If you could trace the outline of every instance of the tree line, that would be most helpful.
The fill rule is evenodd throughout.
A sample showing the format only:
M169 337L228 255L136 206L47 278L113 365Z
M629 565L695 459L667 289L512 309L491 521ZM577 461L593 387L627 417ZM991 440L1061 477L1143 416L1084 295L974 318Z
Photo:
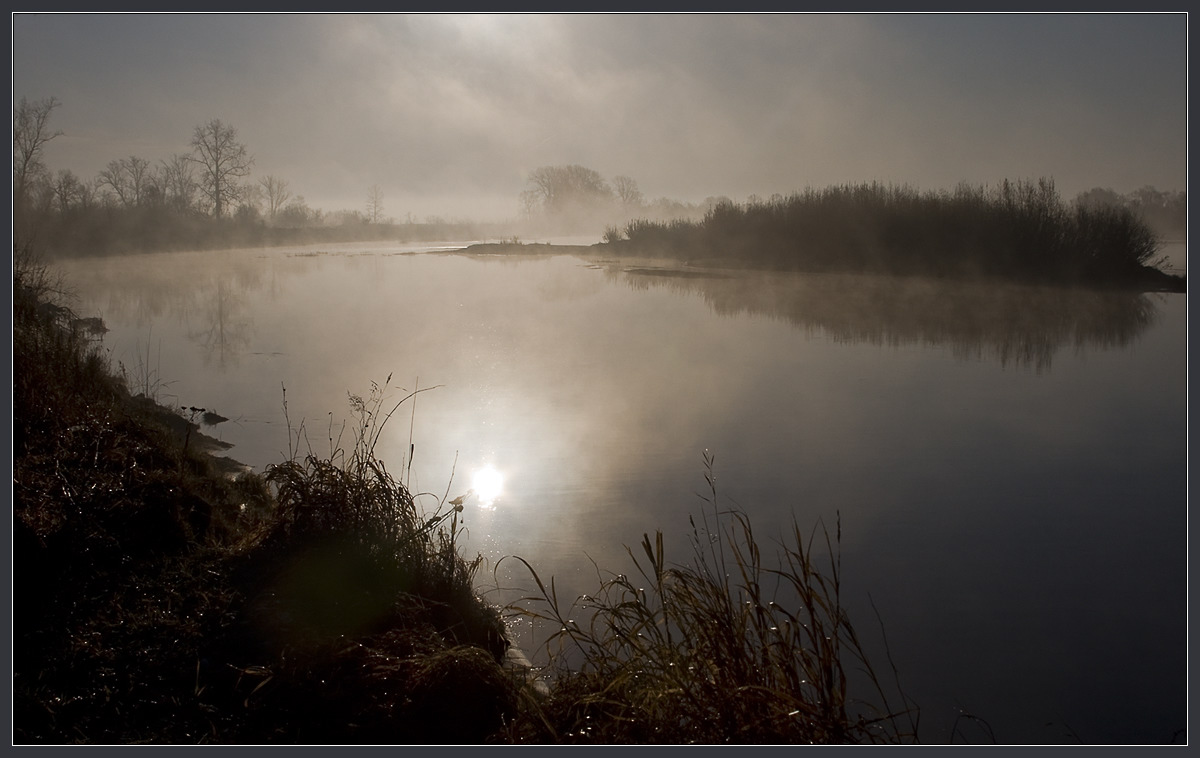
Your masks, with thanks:
M604 238L614 250L649 256L717 259L732 263L785 270L832 272L870 271L889 274L955 277L988 277L1071 285L1137 285L1175 289L1183 282L1153 269L1160 238L1134 210L1121 203L1063 202L1051 180L1004 182L991 188L961 184L952 192L920 192L910 187L875 183L830 187L744 203L722 202L707 211L702 219L661 222L635 218L622 230L611 226Z
M1187 231L1187 191L1160 191L1149 184L1126 194L1120 194L1109 188L1096 187L1080 193L1074 201L1079 205L1094 209L1106 207L1124 207L1134 212L1161 237L1166 240L1185 240Z
M519 195L522 217L561 229L606 228L605 240L620 239L623 227L635 221L634 230L655 226L681 229L700 220L719 206L735 206L735 202L726 196L710 196L700 203L685 203L665 198L648 201L635 180L622 174L607 180L598 171L579 165L540 166L529 174L526 189ZM1094 188L1077 194L1073 204L1094 211L1109 208L1124 208L1134 213L1162 239L1175 240L1186 239L1187 200L1185 191L1160 191L1150 185L1123 195L1106 188ZM765 199L752 193L745 202L747 209L778 208L790 200L779 193ZM965 193L964 184L951 193L939 193L944 196ZM1016 191L1017 184L1009 183L1009 192ZM915 192L906 186L903 193Z
M388 228L394 222L384 214L383 191L377 184L368 187L364 211L346 210L331 213L311 208L286 180L271 174L249 181L255 160L233 126L215 118L194 128L186 150L155 161L134 155L112 159L94 178L83 178L68 169L50 170L44 159L45 145L63 133L51 127L52 112L62 103L53 97L31 101L23 97L13 108L14 233L20 240L36 237L40 247L50 253L100 253L368 239L427 238L480 230L484 226L430 217L420 226L408 213L404 229ZM608 179L589 167L573 164L534 168L518 198L519 224L492 225L487 231L510 235L518 227L526 234L592 234L606 228L605 240L620 240L622 226L655 234L654 225L679 228L698 223L718 207L736 205L727 196L714 196L696 204L663 197L649 201L633 178L621 174ZM1103 187L1079 193L1073 205L1086 209L1121 208L1131 211L1162 239L1186 239L1186 192L1162 192L1148 185L1124 196ZM747 209L781 205L784 196L774 194L767 202L752 194L746 201Z
M155 161L134 154L112 160L92 178L81 177L69 169L52 170L45 161L45 146L63 133L51 127L52 114L62 104L55 96L37 100L20 99L13 111L13 155L14 235L23 240L37 239L39 246L51 253L70 252L96 253L192 247L249 245L296 241L300 236L292 232L385 223L382 189L377 184L369 187L364 211L325 212L310 207L302 195L294 193L285 179L270 174L251 180L255 160L235 127L217 118L194 127L186 150Z

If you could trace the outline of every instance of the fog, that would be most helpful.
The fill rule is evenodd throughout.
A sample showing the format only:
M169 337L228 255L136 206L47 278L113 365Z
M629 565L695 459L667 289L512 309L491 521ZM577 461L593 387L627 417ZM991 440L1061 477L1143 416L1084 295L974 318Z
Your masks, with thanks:
M1022 177L1052 176L1066 197L1096 186L1127 192L1148 184L1167 190L1186 188L1187 17L1182 14L935 15L829 14L741 15L456 15L13 14L13 99L57 97L52 126L63 133L45 146L46 166L93 178L108 162L133 155L155 162L186 151L193 128L215 118L235 127L254 159L252 180L277 175L316 209L363 209L371 185L383 189L385 215L500 220L516 216L531 171L547 165L576 165L636 180L647 200L664 197L692 203L720 194L737 200L853 181L909 183L926 190Z

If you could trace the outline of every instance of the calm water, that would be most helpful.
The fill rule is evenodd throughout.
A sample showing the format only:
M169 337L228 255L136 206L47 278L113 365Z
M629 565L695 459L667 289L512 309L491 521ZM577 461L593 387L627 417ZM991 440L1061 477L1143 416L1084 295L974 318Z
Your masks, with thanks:
M796 519L803 529L841 518L845 600L867 642L879 650L877 606L904 689L921 707L921 736L927 742L948 742L959 713L977 714L1003 743L1167 743L1187 723L1187 323L1185 295L1100 295L1028 288L945 287L918 280L665 271L655 266L568 257L486 258L370 246L326 246L285 250L159 255L72 262L64 268L79 293L81 314L104 317L111 360L170 403L208 408L232 419L210 431L233 446L229 454L259 470L286 457L302 421L300 448L326 454L350 412L348 393L365 396L390 375L388 408L411 390L437 386L401 406L385 428L377 453L431 506L483 483L473 475L488 466L504 478L498 496L467 499L468 553L524 556L566 596L595 590L595 568L629 572L624 547L661 528L676 559L687 558L688 515L704 511L704 450L714 455L719 497L746 510L766 542ZM955 740L988 741L979 725L961 720ZM532 585L506 562L498 581ZM517 641L532 648L537 638L518 627Z

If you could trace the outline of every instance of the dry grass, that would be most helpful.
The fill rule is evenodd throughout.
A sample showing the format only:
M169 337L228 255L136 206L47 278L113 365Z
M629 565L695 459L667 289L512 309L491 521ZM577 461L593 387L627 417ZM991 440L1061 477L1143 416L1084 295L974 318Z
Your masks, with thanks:
M407 394L384 414L386 380L383 386L374 385L367 399L351 395L351 404L358 416L353 448L347 451L331 438L331 453L323 457L310 452L268 467L265 478L275 493L276 508L273 520L252 538L256 576L276 575L281 588L271 600L285 605L279 611L281 622L296 623L321 636L334 632L347 635L365 630L377 631L394 622L398 606L420 605L442 633L460 643L481 645L499 659L506 647L499 615L475 594L474 577L483 557L466 560L458 553L459 506L440 500L432 514L423 512L405 485L395 479L374 452L380 433L395 411L417 393Z
M598 591L564 606L551 579L548 585L524 559L538 591L510 608L552 630L545 644L557 674L557 684L545 701L528 701L529 708L505 735L515 742L718 744L729 743L895 743L915 740L917 712L905 698L902 710L892 708L840 600L839 529L833 540L823 526L806 535L796 525L787 544L780 544L774 565L767 564L748 517L738 510L720 510L712 487L712 515L692 524L693 551L688 565L668 563L661 534L644 537L639 551L628 550L634 573L602 576ZM822 566L814 550L814 541L825 548L827 559ZM853 693L859 685L869 693L865 700ZM706 457L711 487L711 458Z

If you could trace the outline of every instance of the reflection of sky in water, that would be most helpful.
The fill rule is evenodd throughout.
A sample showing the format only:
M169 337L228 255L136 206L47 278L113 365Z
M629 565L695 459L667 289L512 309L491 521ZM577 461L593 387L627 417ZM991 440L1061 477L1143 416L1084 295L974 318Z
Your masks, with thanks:
M212 409L232 419L211 431L236 445L230 454L259 468L282 459L291 445L321 454L354 444L346 393L362 394L391 374L385 407L422 388L389 419L376 451L427 505L463 495L468 551L526 557L567 596L595 589L595 567L627 572L626 546L661 528L674 558L686 557L688 517L704 508L703 450L714 453L719 496L748 510L766 546L796 518L802 528L842 517L846 596L864 638L876 627L866 592L881 611L904 684L923 706L930 741L946 741L955 706L988 716L1001 741L1063 741L1046 723L1069 724L1086 742L1165 741L1183 724L1186 458L1186 339L1183 295L1067 300L1022 292L1005 298L960 288L956 294L875 291L852 283L789 286L633 276L565 257L532 261L376 254L360 245L347 254L298 256L266 251L147 257L71 264L67 272L83 299L83 315L100 314L112 329L104 342L127 367L150 361L169 400ZM509 561L499 582L521 581Z

